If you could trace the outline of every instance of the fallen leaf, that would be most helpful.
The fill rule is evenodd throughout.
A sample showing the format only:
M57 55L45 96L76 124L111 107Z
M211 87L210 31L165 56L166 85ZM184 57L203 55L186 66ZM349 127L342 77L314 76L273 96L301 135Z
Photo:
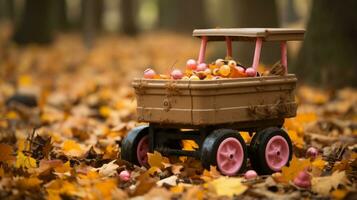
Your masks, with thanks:
M337 189L331 192L331 197L332 195L333 199L338 199L336 200L344 199L347 194L348 194L348 190L342 189Z
M208 186L209 190L215 193L220 196L224 196L233 197L233 195L240 195L244 193L248 188L246 185L242 184L242 182L243 178L224 177L220 177L220 178L214 180L208 183Z
M176 175L180 174L183 167L183 166L178 164L175 164L171 165L171 172Z
M63 164L63 163L60 165L54 167L55 172L58 173L65 173L70 171L71 170L70 163L68 160L67 162Z
M293 144L297 147L301 149L304 147L305 143L302 137L298 136L297 132L294 130L288 130L288 134Z
M116 184L117 186L117 184L116 180L112 178L113 179L109 179L98 182L93 186L93 189L95 189L99 191L101 193L96 195L98 195L97 198L104 199L112 199L113 197L112 198L113 191L117 189Z
M183 200L191 200L193 199L198 200L202 200L204 196L204 194L202 188L203 187L197 186L192 186L194 187L189 187L182 197Z
M212 180L213 179L219 178L221 175L219 171L218 171L216 166L210 166L210 170L209 171L205 169L203 172L202 176L200 178L206 181L207 182Z
M139 176L137 180L138 180L138 184L137 184L135 189L133 193L133 196L137 196L142 195L148 192L152 188L156 185L156 179L151 177L149 174L150 173L145 172Z
M36 177L31 177L29 178L22 178L17 181L17 185L18 184L20 188L25 189L33 188L35 187L39 187L42 182L41 180Z
M28 168L26 169L36 168L37 166L36 160L33 158L29 156L24 155L22 152L19 152L16 158L16 162L15 167L18 168Z
M320 177L313 177L312 180L312 191L313 191L322 195L327 196L328 196L332 188L333 189L337 189L337 187L339 184L343 184L347 182L345 171L340 171L342 172L336 171L330 176Z
M154 153L148 153L148 162L151 167L157 167L161 169L165 168L163 163L170 163L168 158L162 156L158 151L154 151Z
M65 155L69 156L78 157L82 156L85 152L84 151L78 143L77 143L73 140L67 140L63 143L62 148L62 149Z
M177 182L176 182L178 178L177 177L176 175L172 175L172 176L162 179L156 183L159 187L163 186L165 183L165 185L176 186L177 184Z
M327 162L323 160L321 156L318 157L313 161L311 163L312 166L317 168L321 170L324 169L324 168L327 163Z
M171 192L179 194L183 192L184 190L184 185L181 183L179 183L179 184L170 188L170 190Z
M199 147L197 143L193 140L182 140L182 150L190 151L194 151L198 149Z
M117 170L119 167L119 165L115 164L116 160L114 160L106 164L103 164L103 166L99 168L97 168L98 171L100 175L105 176L113 176L117 175Z
M7 144L0 143L0 162L3 161L8 161L15 160L15 156L13 156L13 147Z
M292 180L297 176L299 172L305 170L305 168L309 167L311 163L310 162L309 160L305 159L299 159L294 156L290 162L289 166L284 166L281 171L282 176L282 180L283 180L286 182L288 182Z

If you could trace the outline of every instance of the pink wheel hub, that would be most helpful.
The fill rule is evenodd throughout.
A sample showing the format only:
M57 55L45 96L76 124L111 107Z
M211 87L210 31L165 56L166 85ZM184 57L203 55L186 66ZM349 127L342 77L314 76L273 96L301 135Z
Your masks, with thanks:
M244 153L242 145L239 140L233 137L229 137L222 141L218 148L217 153L217 165L219 169L223 174L228 175L235 175L240 169L244 160Z
M140 165L143 166L147 166L148 164L148 158L147 154L149 150L149 139L148 135L146 135L140 140L137 146L137 159Z
M289 159L290 150L289 147L288 143L284 137L278 135L271 138L268 142L265 149L265 157L267 164L269 168L275 171L280 171L282 167L286 165Z

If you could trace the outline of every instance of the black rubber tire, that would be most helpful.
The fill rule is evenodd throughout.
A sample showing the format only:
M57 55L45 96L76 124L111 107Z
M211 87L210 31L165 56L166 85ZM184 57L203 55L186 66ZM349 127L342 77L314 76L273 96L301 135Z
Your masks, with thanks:
M219 130L215 130L206 137L202 145L201 150L201 161L202 165L204 168L209 170L211 165L212 166L217 166L217 158L216 157L218 148L222 141L227 138L232 137L236 138L241 144L243 148L244 153L244 157L243 162L241 167L235 174L243 173L246 168L247 161L248 157L247 152L247 147L244 140L241 136L238 131L230 129L217 129ZM217 168L219 171L218 166Z
M138 161L137 154L136 154L139 141L145 136L149 134L149 126L147 125L142 125L144 126L140 126L136 127L130 131L126 137L123 140L121 144L121 159L137 165L140 166L140 164Z
M275 127L270 127L265 129L254 134L249 146L249 157L251 165L251 166L258 174L263 175L271 174L277 171L272 170L268 165L265 158L265 152L266 146L270 139L275 136L279 135L283 137L287 142L289 146L289 157L288 161L286 165L288 165L290 161L292 158L293 149L291 140L286 132L282 129Z

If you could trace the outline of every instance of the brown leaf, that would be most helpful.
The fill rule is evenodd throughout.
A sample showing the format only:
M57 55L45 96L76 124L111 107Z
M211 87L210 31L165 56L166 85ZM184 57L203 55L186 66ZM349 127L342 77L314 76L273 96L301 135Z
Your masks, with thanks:
M11 161L15 160L15 156L13 154L13 147L7 144L0 143L0 162L3 161Z

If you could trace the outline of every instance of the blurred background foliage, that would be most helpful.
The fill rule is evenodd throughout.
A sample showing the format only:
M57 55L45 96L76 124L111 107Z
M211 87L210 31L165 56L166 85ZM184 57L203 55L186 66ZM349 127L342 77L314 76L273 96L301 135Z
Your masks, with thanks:
M305 43L293 42L289 45L289 64L290 70L298 74L300 80L320 86L336 88L344 86L357 86L357 81L355 77L357 73L357 59L353 56L357 55L357 1L353 0L337 1L329 0L182 0L0 0L0 27L10 27L11 40L1 44L3 49L12 44L21 46L35 43L49 46L60 34L80 34L84 45L89 50L95 47L98 37L126 37L141 38L148 34L155 34L162 31L177 33L189 37L194 28L236 27L285 27L306 28ZM237 60L246 65L250 65L252 58L254 44L242 42L234 46ZM278 44L268 43L263 46L262 62L269 65L275 63L279 58ZM212 44L211 58L223 57L224 52L224 45ZM4 28L0 30L4 34ZM140 44L135 48L141 48Z

